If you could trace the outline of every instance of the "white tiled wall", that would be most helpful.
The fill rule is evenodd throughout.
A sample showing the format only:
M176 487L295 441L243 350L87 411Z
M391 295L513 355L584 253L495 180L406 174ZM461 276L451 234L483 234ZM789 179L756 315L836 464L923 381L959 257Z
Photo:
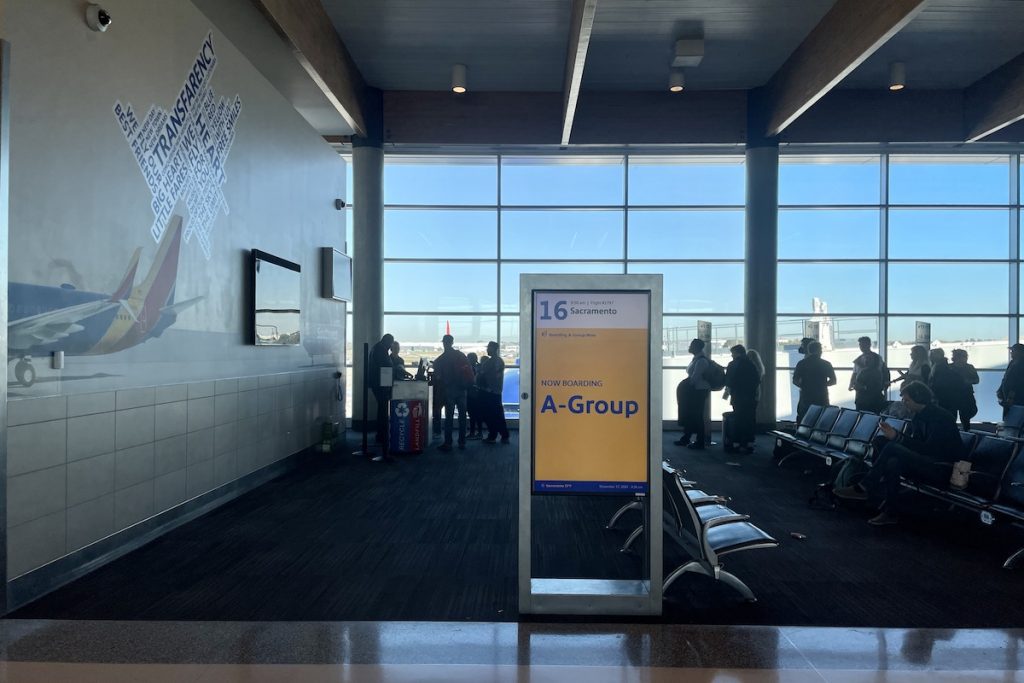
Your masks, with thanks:
M319 440L322 422L335 412L333 369L317 370L154 387L144 387L100 393L19 400L8 403L8 579L13 578L301 450Z

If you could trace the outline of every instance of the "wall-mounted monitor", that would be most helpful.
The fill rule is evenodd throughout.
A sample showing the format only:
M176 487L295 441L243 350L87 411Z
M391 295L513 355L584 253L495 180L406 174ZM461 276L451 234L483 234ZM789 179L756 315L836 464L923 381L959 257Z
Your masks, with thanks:
M352 301L352 258L336 248L324 247L321 249L322 259L322 297L348 302Z
M253 248L251 254L251 283L253 295L252 342L256 345L280 346L300 344L301 276L300 265Z

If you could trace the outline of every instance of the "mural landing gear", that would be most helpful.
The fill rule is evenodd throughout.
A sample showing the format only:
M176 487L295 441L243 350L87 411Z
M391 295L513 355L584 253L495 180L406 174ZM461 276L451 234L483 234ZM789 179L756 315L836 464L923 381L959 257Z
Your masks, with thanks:
M31 362L31 357L28 356L19 360L15 366L15 377L22 386L27 387L31 387L34 383L36 379L36 371Z

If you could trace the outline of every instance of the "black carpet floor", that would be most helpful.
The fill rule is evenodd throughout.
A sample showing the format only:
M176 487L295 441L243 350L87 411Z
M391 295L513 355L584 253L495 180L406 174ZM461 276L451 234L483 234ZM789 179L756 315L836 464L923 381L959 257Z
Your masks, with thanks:
M508 446L471 443L469 449L445 454L434 450L384 465L355 458L341 445L334 455L307 455L300 468L11 614L16 618L198 620L434 620L517 621L517 441ZM760 601L748 606L729 587L690 573L675 582L666 595L663 621L685 623L902 627L1016 627L1024 623L1024 573L1001 569L1002 560L1024 542L1015 529L982 527L973 516L940 509L921 499L898 527L875 528L865 524L870 512L854 507L825 510L809 508L806 499L827 473L820 460L796 457L777 467L772 464L766 438L755 455L726 455L717 449L694 453L672 445L673 433L665 434L665 456L708 491L730 496L731 506L783 542L779 548L738 553L725 559L729 569L749 585ZM624 498L535 496L534 576L638 578L640 559L616 551L640 515L631 511L613 531L603 527ZM682 561L678 554L666 553L667 569Z

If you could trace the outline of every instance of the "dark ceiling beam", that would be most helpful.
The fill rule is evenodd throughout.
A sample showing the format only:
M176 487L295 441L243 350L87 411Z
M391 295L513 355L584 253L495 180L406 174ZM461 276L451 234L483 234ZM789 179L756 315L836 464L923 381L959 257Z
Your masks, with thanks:
M572 0L572 13L566 63L563 98L563 109L561 139L561 145L568 145L575 117L585 63L589 45L596 9L597 0Z
M880 47L902 29L923 7L928 0L838 0L765 86L766 104L769 113L766 135L776 136L833 88Z
M964 105L967 142L974 142L1018 121L1024 119L1024 52L1012 60L999 67L967 88L964 94Z
M366 84L347 49L335 29L320 0L252 0L282 37L290 44L297 59L331 104L358 135L365 136L367 132L366 119Z

